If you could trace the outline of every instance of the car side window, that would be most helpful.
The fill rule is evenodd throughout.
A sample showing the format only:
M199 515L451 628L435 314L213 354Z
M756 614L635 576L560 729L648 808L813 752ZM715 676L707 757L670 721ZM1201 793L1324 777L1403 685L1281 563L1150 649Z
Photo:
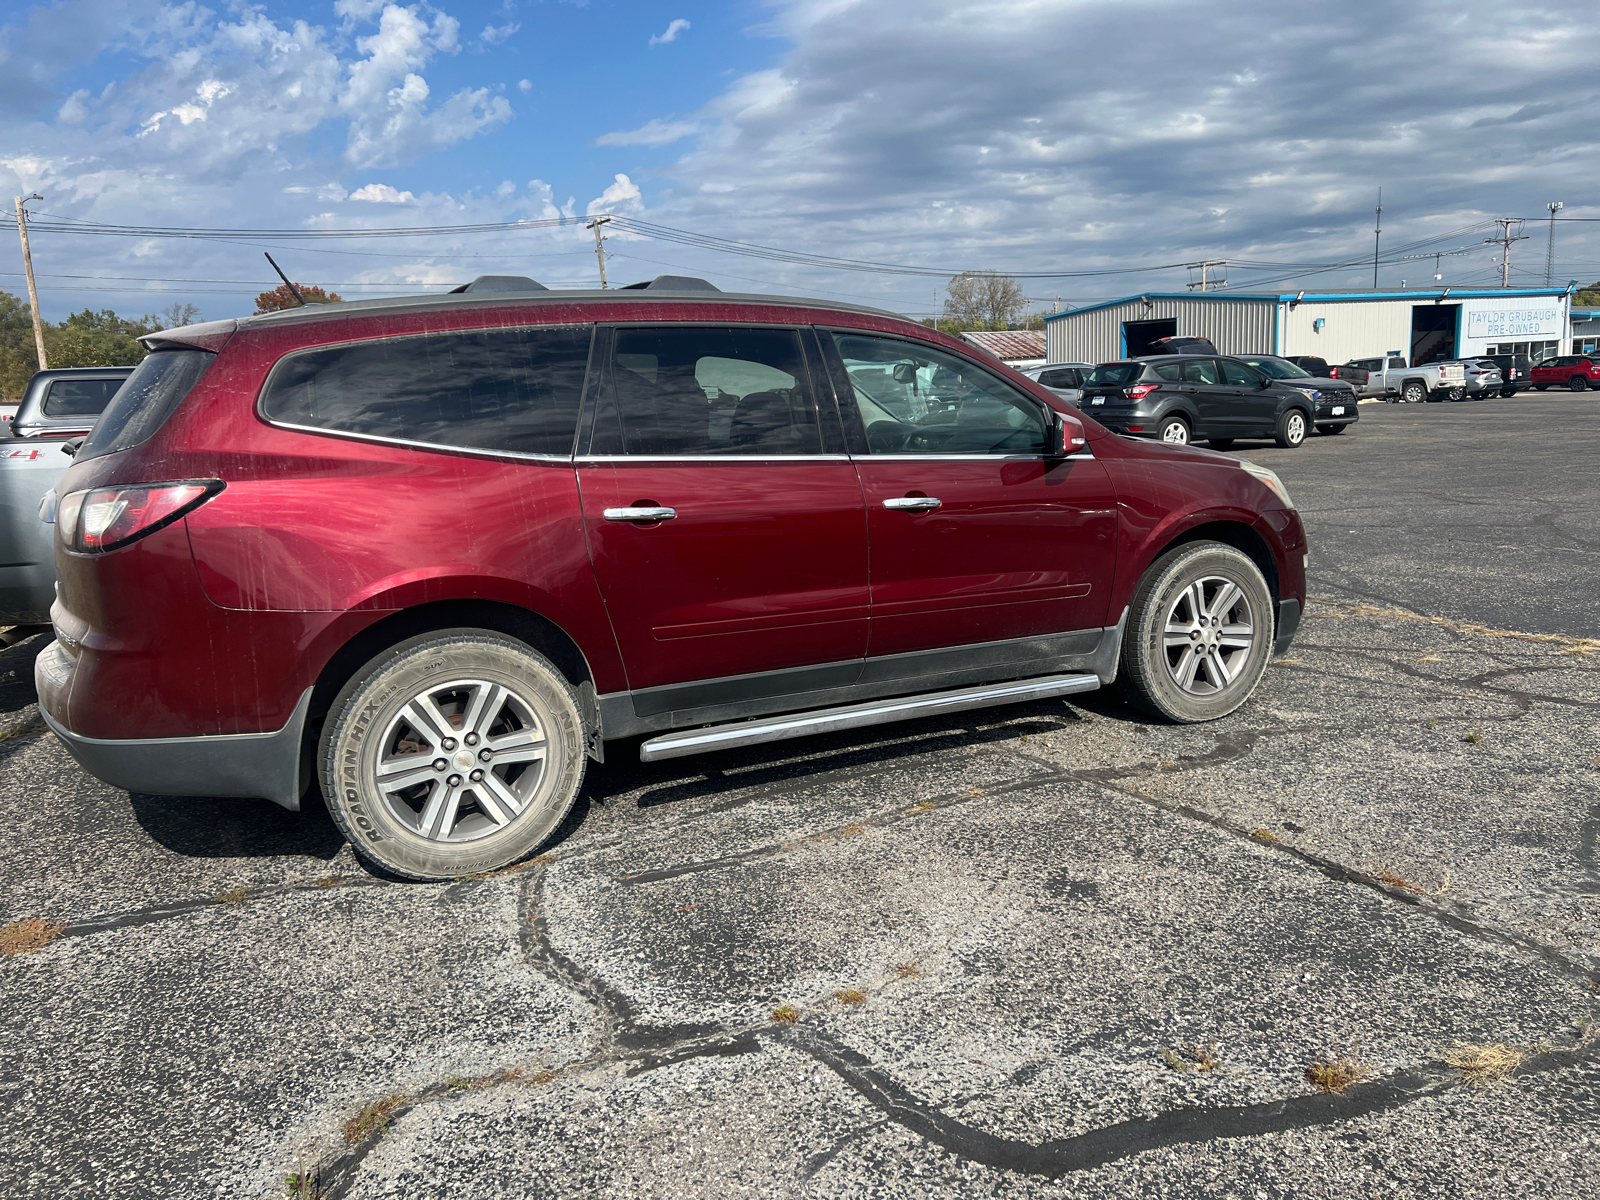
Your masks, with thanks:
M872 454L1042 454L1046 446L1046 412L1041 404L974 363L924 343L879 336L835 331L832 336L850 381Z
M42 406L42 415L51 418L62 418L98 416L122 384L122 379L100 379L76 380L60 379L50 384Z
M761 456L815 455L822 451L816 404L797 330L765 327L656 326L616 328L605 392L596 414L593 452L642 456L756 455Z
M1181 362L1183 382L1211 385L1219 384L1219 375L1216 361L1208 359L1195 359Z
M1056 368L1041 372L1037 381L1044 386L1054 388L1072 389L1082 386L1081 373L1078 368Z
M294 426L453 447L565 457L570 455L589 355L592 325L476 330L364 341L289 354L274 367L263 393L260 411L269 420Z
M1244 364L1228 360L1222 360L1221 364L1225 383L1231 386L1250 387L1259 387L1263 379L1263 375Z
M1161 379L1174 382L1180 381L1182 373L1182 364L1177 362L1168 362L1155 365L1154 370Z
M1388 365L1390 368L1403 369L1407 366L1404 358L1394 357L1388 358Z

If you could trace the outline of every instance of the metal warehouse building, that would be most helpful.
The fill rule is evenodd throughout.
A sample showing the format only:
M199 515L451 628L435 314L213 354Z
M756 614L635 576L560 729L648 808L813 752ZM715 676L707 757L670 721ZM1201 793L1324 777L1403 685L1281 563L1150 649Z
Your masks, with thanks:
M1497 353L1565 353L1571 350L1570 286L1558 288L1364 290L1274 293L1149 293L1045 316L1049 362L1101 362L1148 353L1152 342L1166 336L1206 336L1225 354L1315 355L1333 363L1386 355L1404 355L1411 365L1442 359Z

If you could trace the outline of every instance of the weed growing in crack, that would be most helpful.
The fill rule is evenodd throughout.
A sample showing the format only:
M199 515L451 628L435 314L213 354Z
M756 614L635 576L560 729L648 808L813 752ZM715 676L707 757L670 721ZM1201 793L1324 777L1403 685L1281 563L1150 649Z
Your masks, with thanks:
M866 826L859 824L853 824L845 827L841 832L841 836L860 836L866 832Z
M1527 1052L1501 1044L1473 1044L1459 1042L1439 1056L1442 1062L1461 1071L1465 1082L1470 1086L1481 1088L1491 1087L1506 1081L1527 1056Z
M553 1073L547 1070L540 1070L532 1076L530 1082L540 1086L546 1085L554 1081L556 1077Z
M800 1014L798 1008L791 1004L782 1004L770 1012L770 1018L774 1023L797 1024Z
M346 1143L353 1146L375 1133L381 1133L386 1129L391 1117L406 1101L407 1097L399 1092L365 1106L344 1123L342 1130Z
M298 1170L290 1173L284 1180L284 1193L293 1200L322 1200L323 1192L320 1178L321 1167L314 1165L307 1168L303 1156L297 1156Z
M338 886L343 882L340 877L334 876L318 880L315 886L320 889L325 889Z
M65 927L60 924L53 924L41 918L30 917L13 922L0 928L0 956L7 957L35 952L48 944L58 936Z
M212 903L219 905L236 905L244 902L248 895L248 889L245 885L232 888L221 890L212 897Z
M1462 742L1474 745L1480 744L1483 740L1483 735L1481 730L1474 730L1462 736L1461 740Z
M1398 888L1419 894L1426 895L1426 889L1385 868L1379 868L1375 877L1386 886Z
M443 1081L443 1085L450 1090L464 1090L473 1086L473 1081L465 1077L457 1075L449 1075Z
M916 963L907 962L899 965L897 969L898 976L902 978L915 978L919 976L920 972Z
M1250 836L1255 839L1270 843L1275 843L1280 840L1269 830L1263 827L1253 831Z
M1354 1047L1348 1055L1336 1049L1330 1055L1309 1065L1305 1071L1305 1078L1319 1090L1332 1094L1343 1094L1346 1089L1367 1075L1370 1069L1368 1065L1360 1059L1358 1049Z
M866 1002L867 996L862 990L851 988L836 990L833 995L838 1002L846 1006L855 1006L862 1005Z
M931 801L923 801L911 807L904 811L904 815L910 816L917 815L931 811L936 807Z
M1184 1042L1176 1049L1161 1048L1161 1053L1168 1069L1179 1072L1188 1071L1210 1072L1217 1067L1219 1060L1217 1056L1217 1043L1213 1041L1202 1046Z

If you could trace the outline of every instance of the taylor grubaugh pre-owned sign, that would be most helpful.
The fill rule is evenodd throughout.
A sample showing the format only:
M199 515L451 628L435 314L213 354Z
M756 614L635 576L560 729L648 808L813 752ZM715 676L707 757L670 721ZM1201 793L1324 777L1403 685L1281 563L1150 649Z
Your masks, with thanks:
M1515 308L1469 309L1464 313L1467 337L1478 339L1534 338L1558 338L1563 333L1564 311L1560 305L1542 304L1536 307Z

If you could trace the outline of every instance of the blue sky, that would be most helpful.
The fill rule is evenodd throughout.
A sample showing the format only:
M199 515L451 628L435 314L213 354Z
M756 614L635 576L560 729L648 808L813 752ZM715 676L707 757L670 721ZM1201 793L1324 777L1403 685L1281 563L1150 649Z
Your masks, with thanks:
M738 4L283 0L253 5L155 0L53 0L0 15L0 195L43 193L30 210L68 220L187 227L347 229L477 223L613 212L681 229L818 253L943 269L1090 270L1227 258L1232 285L1350 287L1372 282L1370 266L1312 273L1308 266L1369 254L1376 187L1385 187L1385 248L1419 256L1383 265L1383 284L1431 282L1436 266L1450 284L1499 281L1484 222L1497 215L1543 215L1546 201L1564 201L1563 217L1596 217L1592 8L1575 0L1546 0L1512 8L1479 0L1347 1L1337 6L1149 0L759 0ZM594 284L594 249L580 227L356 242L182 241L37 233L34 252L47 316L89 306L143 313L186 299L212 317L248 312L270 248L297 280L333 285L348 296L443 287L482 273L527 273L556 287ZM702 274L727 289L837 295L923 315L939 301L938 279L763 261L621 234L610 241L613 283L669 271ZM1181 266L1161 271L1026 283L1038 306L1184 286ZM1600 246L1576 220L1557 228L1557 280L1600 278ZM1546 226L1513 249L1513 281L1542 282ZM0 238L0 285L20 293L20 255L11 238Z

